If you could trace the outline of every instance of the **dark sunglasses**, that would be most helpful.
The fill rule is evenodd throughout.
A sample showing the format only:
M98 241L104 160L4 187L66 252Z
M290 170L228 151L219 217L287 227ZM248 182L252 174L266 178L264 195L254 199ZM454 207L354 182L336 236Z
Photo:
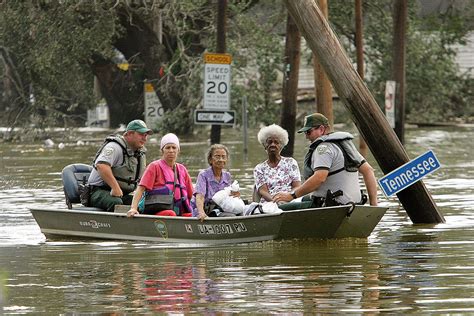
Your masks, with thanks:
M314 129L318 129L321 125L314 127L306 131L305 132L306 135L309 135L312 131Z

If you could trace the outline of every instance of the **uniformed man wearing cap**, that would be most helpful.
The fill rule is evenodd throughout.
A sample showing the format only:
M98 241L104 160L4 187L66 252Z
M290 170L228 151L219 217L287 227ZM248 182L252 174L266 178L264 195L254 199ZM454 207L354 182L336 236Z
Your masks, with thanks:
M90 196L89 206L100 208L113 213L115 205L130 204L132 199L132 195L128 194L134 191L146 167L145 144L148 137L152 132L142 120L133 120L127 126L123 135L114 135L108 136L103 144L99 149L94 159L93 168L88 181Z
M337 132L331 133L328 119L320 113L315 113L305 117L304 125L297 133L304 133L311 144L305 158L303 175L306 180L302 185L290 193L279 192L272 199L276 202L289 201L310 194L314 201L324 202L328 194L328 190L332 193L338 192L334 198L337 204L359 203L362 199L358 174L362 174L367 189L370 205L377 206L377 185L373 169L370 165L357 150L352 142L353 136L345 132Z

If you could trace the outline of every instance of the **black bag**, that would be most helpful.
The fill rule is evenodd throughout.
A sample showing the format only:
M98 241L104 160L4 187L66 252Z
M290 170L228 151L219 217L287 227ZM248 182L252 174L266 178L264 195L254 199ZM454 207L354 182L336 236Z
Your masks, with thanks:
M204 206L204 210L207 216L208 215L210 217L218 217L221 212L223 212L222 208L218 205L212 200L205 202Z
M85 184L80 184L79 183L78 188L80 199L81 204L87 207L91 206L90 201L91 192L91 188L89 185Z
M324 206L330 207L331 206L336 206L343 205L337 201L336 198L343 195L343 191L341 190L337 190L337 191L333 193L332 191L328 190L327 191Z
M146 192L144 203L144 214L153 214L159 211L166 210L174 210L174 191L176 184L177 180L176 165L174 171L174 177L173 190L169 190L169 189L166 185L160 188L154 189Z
M162 188L153 190L148 192L145 198L145 202L144 209L145 213L153 212L155 213L159 211L166 210L173 210L174 204L174 196L173 192L166 187ZM165 189L169 191L167 193Z

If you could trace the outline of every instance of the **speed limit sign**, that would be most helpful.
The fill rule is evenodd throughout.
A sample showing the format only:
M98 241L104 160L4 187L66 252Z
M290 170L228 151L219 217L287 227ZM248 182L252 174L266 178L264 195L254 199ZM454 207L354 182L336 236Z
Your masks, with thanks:
M145 123L153 129L162 118L164 114L164 109L158 97L157 96L152 84L150 83L144 83L144 87Z
M228 54L204 53L204 59L205 63L204 68L204 102L203 107L204 109L223 110L230 110L230 93L231 65L232 57Z

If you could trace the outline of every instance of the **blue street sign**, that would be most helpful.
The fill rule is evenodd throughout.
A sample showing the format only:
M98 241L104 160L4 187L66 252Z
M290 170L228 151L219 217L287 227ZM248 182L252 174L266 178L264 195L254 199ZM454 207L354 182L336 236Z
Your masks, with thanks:
M379 185L384 193L387 197L397 193L402 190L420 180L425 176L435 171L441 167L440 163L436 157L433 151L430 150L396 169L378 180Z

